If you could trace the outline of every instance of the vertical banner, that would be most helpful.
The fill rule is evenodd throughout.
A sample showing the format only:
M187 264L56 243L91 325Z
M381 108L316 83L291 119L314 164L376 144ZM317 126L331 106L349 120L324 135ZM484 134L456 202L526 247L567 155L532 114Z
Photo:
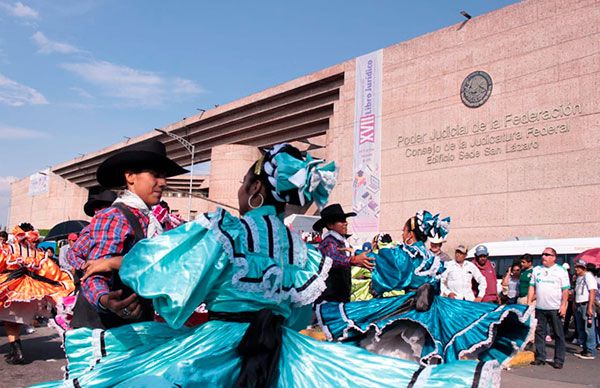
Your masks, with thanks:
M47 193L49 190L49 179L50 171L51 170L47 169L40 172L30 175L28 194L30 196L36 196L40 194Z
M379 50L356 58L356 71L354 137L353 184L353 198L352 207L357 216L352 218L354 232L360 233L365 232L378 232L380 211L380 200L381 136L382 132L381 125L381 106L382 68L383 50Z

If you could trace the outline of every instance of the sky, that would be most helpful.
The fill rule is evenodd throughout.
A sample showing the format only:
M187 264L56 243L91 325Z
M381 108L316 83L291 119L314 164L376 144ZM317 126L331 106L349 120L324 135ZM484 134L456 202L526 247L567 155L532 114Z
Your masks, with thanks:
M349 0L257 1L60 0L34 0L12 1L0 0L0 189L0 225L6 221L10 182L84 154L196 114L198 108L205 109L226 103L369 52L401 42L463 21L460 10L465 10L474 17L517 2L513 0L438 0L406 1L390 0L368 1Z

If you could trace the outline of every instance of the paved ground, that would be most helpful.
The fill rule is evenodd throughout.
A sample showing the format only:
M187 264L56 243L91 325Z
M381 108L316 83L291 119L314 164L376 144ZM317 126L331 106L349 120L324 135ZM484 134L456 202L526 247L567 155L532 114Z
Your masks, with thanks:
M21 339L24 352L28 363L24 365L10 365L6 363L3 356L0 357L0 388L12 388L25 387L37 383L52 380L63 379L63 373L60 368L65 365L64 353L61 347L62 341L54 329L46 327L36 328L35 334L23 335ZM0 354L5 355L9 349L3 328L0 328Z
M547 364L543 366L527 366L516 368L502 372L502 388L572 388L579 387L600 388L600 358L598 357L594 360L581 360L572 354L581 350L580 348L569 344L567 347L567 355L564 367L560 370L556 370L552 366ZM553 345L549 344L547 348L547 356L552 357L554 353Z
M63 375L61 369L65 364L64 356L61 346L61 340L52 328L42 327L33 334L22 336L23 345L29 364L18 366L7 365L3 357L0 357L0 388L25 387L29 385L45 381L61 379ZM555 371L550 365L534 367L529 365L502 372L502 387L511 388L572 388L579 387L600 388L600 357L593 361L581 360L568 353L564 369ZM1 327L0 329L0 353L5 354L8 350L7 340ZM568 345L567 352L573 352L577 350L576 346ZM549 355L553 355L553 348L549 345Z

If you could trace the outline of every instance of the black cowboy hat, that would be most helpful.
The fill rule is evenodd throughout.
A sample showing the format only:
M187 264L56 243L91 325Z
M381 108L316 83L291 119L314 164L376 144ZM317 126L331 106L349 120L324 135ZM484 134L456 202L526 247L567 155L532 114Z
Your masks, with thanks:
M103 207L107 207L111 205L117 197L115 193L109 190L104 190L101 192L96 194L90 195L88 200L84 206L84 211L87 216L93 217L95 209Z
M327 223L344 220L349 217L357 216L355 212L345 213L342 208L340 204L332 204L322 209L320 214L321 218L313 225L313 230L320 232L327 224Z
M98 168L96 176L98 181L104 188L112 188L121 187L126 184L124 176L125 171L130 170L139 170L146 169L155 171L163 174L167 177L175 176L189 172L167 157L165 145L159 141L153 140L149 140L134 144L111 156L102 162Z

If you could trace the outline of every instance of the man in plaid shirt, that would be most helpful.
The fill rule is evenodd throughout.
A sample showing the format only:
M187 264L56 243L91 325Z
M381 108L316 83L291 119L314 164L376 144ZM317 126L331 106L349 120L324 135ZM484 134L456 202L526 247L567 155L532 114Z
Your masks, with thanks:
M112 207L97 212L77 243L71 258L75 267L84 269L90 265L94 267L91 275L82 277L81 292L74 309L72 327L83 327L107 328L120 326L129 322L152 319L153 315L151 302L140 298L121 282L118 272L122 258L140 239L154 236L162 232L162 227L151 211L151 207L159 203L166 184L166 177L183 174L187 171L168 158L165 147L161 142L149 140L132 145L109 157L99 166L96 176L99 183L107 189L126 187L124 193L114 202ZM87 256L85 266L81 261Z

